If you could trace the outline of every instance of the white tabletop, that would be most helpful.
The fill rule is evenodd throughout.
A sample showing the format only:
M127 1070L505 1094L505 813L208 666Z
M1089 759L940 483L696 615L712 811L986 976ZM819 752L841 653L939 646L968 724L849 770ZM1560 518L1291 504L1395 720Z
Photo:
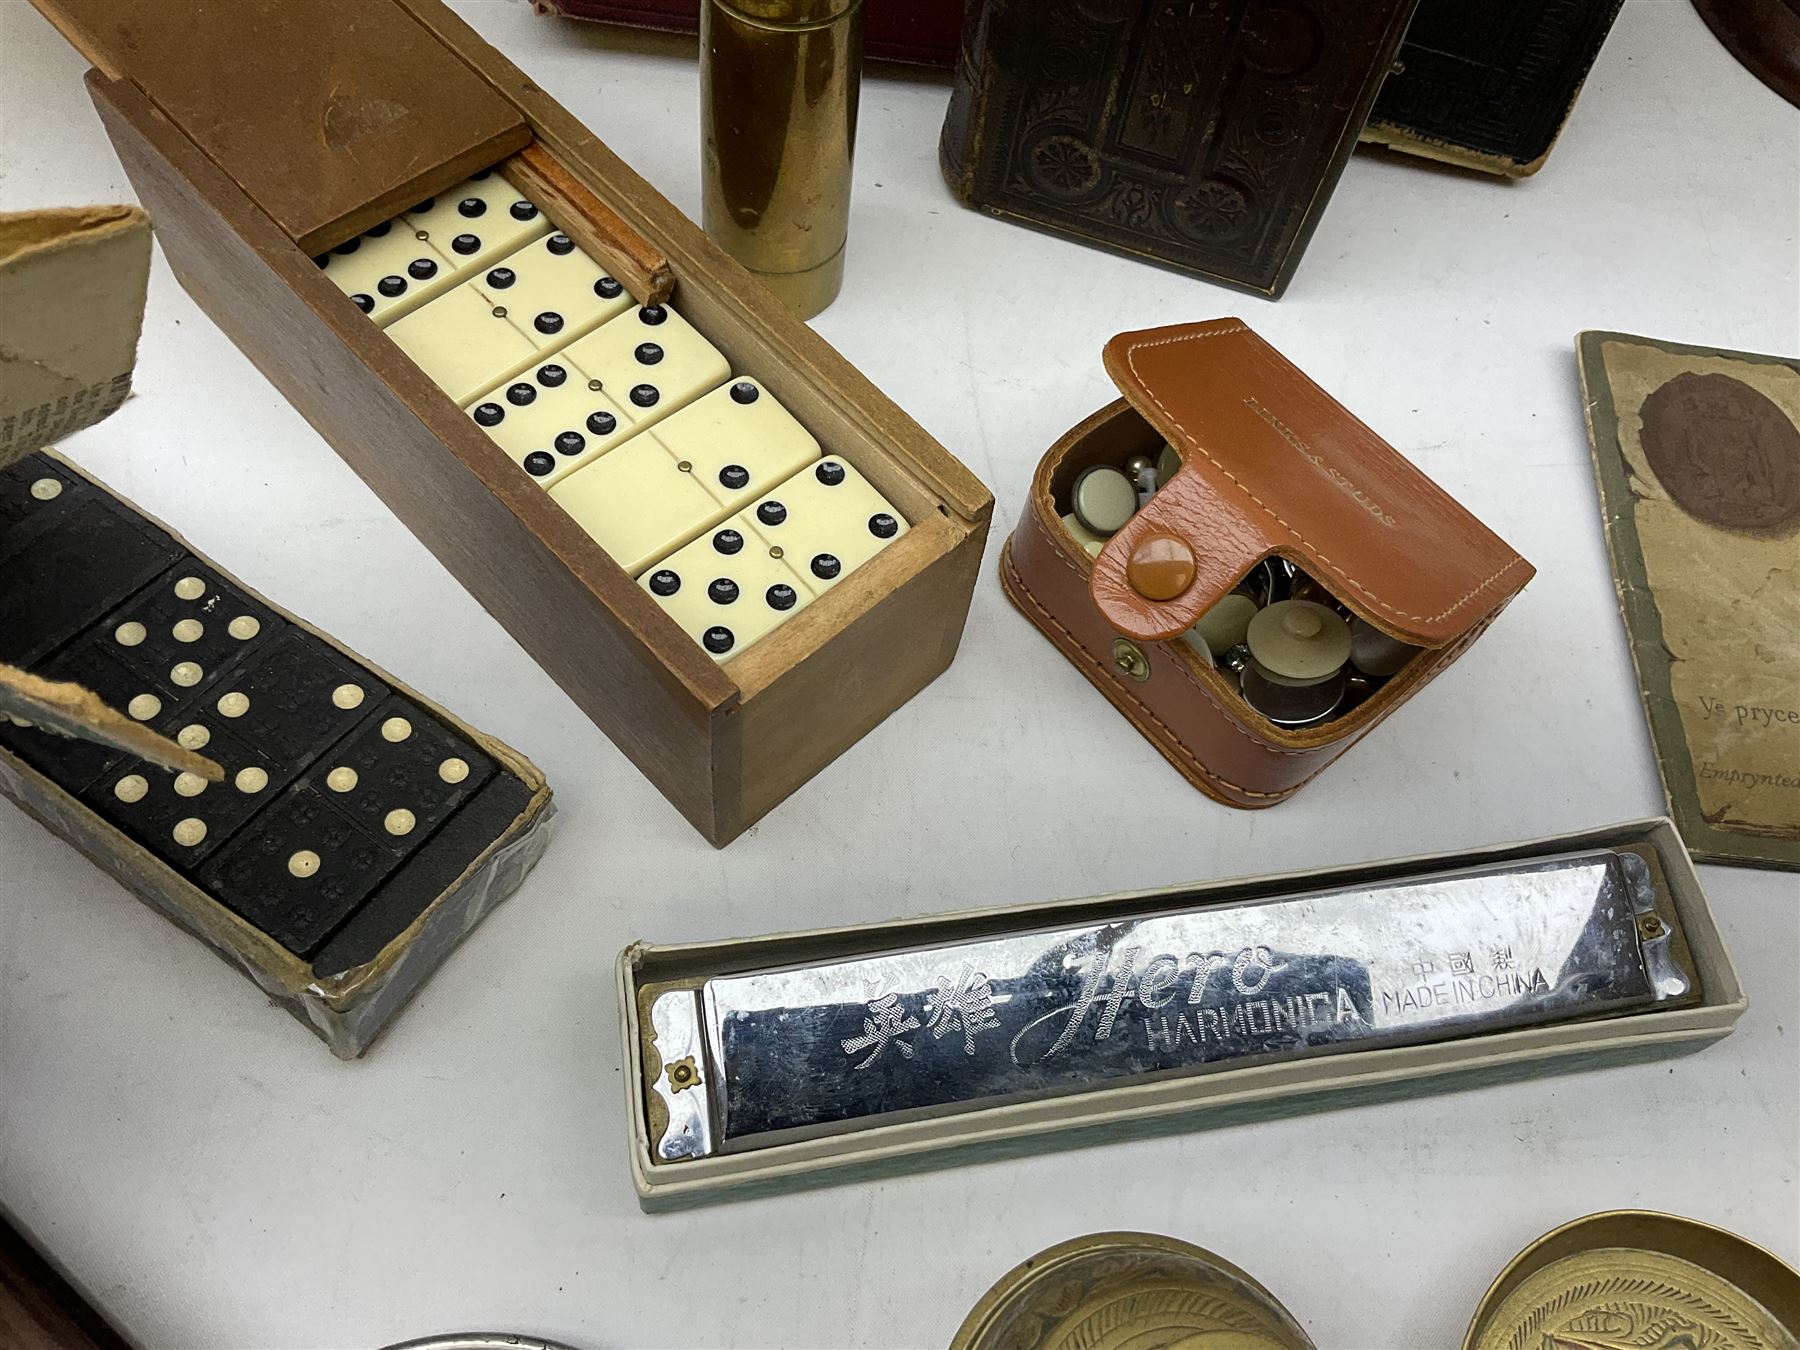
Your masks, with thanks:
M1080 1232L1125 1228L1172 1234L1217 1251L1262 1278L1326 1348L1452 1346L1491 1276L1527 1240L1583 1212L1642 1205L1711 1220L1799 1259L1800 913L1793 876L1708 866L1701 875L1752 1002L1736 1034L1694 1057L655 1217L639 1214L628 1180L612 961L627 941L701 939L1498 843L1659 813L1662 801L1607 567L1577 394L1573 334L1598 327L1755 351L1799 351L1800 117L1730 59L1681 0L1633 0L1621 17L1545 170L1515 184L1364 153L1352 158L1286 298L1273 304L964 211L940 182L935 154L948 80L877 72L866 79L846 291L815 326L996 491L995 527L960 657L949 672L726 851L708 847L365 488L156 263L133 401L64 449L258 587L538 761L556 786L564 818L544 862L439 972L363 1062L342 1063L230 969L16 810L0 807L0 1203L134 1339L151 1346L371 1346L441 1330L518 1328L588 1346L942 1346L986 1286L1025 1255ZM1114 330L1240 315L1538 565L1538 578L1469 655L1291 803L1261 814L1223 809L1188 787L1003 599L990 566L1042 450L1112 394L1098 355ZM535 16L519 0L460 0L458 10L685 210L698 214L697 91L690 48ZM83 63L22 0L0 0L0 209L132 199L81 85Z

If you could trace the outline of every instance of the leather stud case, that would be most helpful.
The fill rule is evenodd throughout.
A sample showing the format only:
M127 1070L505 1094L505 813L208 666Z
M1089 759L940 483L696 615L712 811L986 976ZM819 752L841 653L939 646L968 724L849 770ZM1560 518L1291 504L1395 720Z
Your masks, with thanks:
M1001 578L1008 597L1191 783L1222 803L1247 809L1275 805L1295 792L1459 656L1535 573L1531 565L1239 319L1219 320L1118 334L1104 347L1105 366L1124 396L1067 432L1040 461L1021 520L1002 553ZM1419 651L1368 697L1334 719L1303 727L1276 725L1247 704L1231 671L1208 664L1182 637L1192 624L1273 557L1295 566L1352 617ZM1062 524L1071 485L1083 468L1158 454L1166 441L1182 465L1092 560Z

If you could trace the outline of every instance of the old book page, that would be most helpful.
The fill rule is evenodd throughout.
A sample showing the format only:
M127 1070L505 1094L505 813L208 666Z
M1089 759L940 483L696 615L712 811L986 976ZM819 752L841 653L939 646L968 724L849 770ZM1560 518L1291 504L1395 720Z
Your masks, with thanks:
M1672 811L1696 856L1800 868L1800 361L1663 343L1619 334L1587 333L1579 344L1592 447L1616 581Z

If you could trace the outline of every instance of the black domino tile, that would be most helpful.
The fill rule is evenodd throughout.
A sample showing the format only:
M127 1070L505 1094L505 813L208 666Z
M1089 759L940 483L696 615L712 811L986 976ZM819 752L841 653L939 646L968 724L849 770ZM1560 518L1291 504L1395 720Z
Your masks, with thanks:
M458 809L447 824L422 845L410 859L342 925L339 931L313 957L313 969L326 974L349 970L374 958L384 947L407 928L495 842L530 804L533 792L514 774L500 772L491 777L484 787Z
M65 791L77 795L124 758L119 751L102 745L32 728L15 726L0 719L0 747L13 752Z
M364 831L310 783L302 780L286 792L199 869L204 888L240 916L300 957L310 957L401 862L401 856ZM296 861L316 858L310 869Z
M319 639L292 626L279 639L210 686L202 704L213 713L220 713L234 694L247 698L247 708L231 719L231 734L256 746L272 763L297 770L306 766L370 715L388 697L387 685ZM361 697L350 707L340 707L333 697L339 688L353 688Z
M45 528L64 518L92 494L85 480L42 454L35 454L0 470L0 559L20 549Z
M260 795L265 803L290 785L309 764L305 762L280 762L270 756L265 747L244 736L237 720L220 716L215 707L216 695L176 709L156 724L155 729L181 744L217 762L230 773L239 767L260 767L269 777L268 789Z
M154 722L191 704L197 696L192 691L128 666L103 642L90 633L65 646L52 658L37 668L48 679L75 682L93 691L108 704L145 722ZM146 713L132 706L135 701L146 693L157 701Z
M159 681L170 683L176 666L188 667L188 688L199 694L261 651L276 644L288 627L285 621L191 554L181 559L104 618L97 627L96 641L109 644L120 661Z
M492 761L436 719L403 698L393 697L380 707L359 730L319 759L309 779L323 788L331 801L373 835L388 838L396 848L411 852L494 773ZM334 787L331 776L347 768L354 777L354 782ZM389 827L395 812L406 812L406 827L398 832Z
M90 807L161 858L183 869L194 867L219 850L261 810L279 795L282 786L269 762L248 745L223 732L212 734L199 752L219 763L226 773L223 782L209 783L190 774L171 775L132 757L114 765L81 795ZM197 838L179 828L196 820L202 829ZM176 720L183 725L197 725L183 717Z
M77 683L97 694L107 705L130 712L141 694L156 699L155 709L139 719L148 722L178 712L187 702L178 691L148 680L125 666L103 648L87 642L77 642L34 670L47 679ZM70 793L79 794L123 757L112 748L31 728L0 724L0 742Z
M124 593L132 592L182 555L167 536L152 533L99 494L87 494L19 545L0 564L0 660L29 668L105 614Z

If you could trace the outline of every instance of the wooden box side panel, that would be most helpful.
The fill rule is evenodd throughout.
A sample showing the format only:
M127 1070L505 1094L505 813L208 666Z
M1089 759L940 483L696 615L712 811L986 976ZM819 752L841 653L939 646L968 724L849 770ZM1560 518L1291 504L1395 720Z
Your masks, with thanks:
M896 587L886 577L907 565L905 558L881 556L846 580L829 598L850 587L856 615L823 645L813 645L801 619L759 644L735 664L748 687L763 662L775 673L768 684L747 696L739 712L743 760L743 813L746 826L764 815L943 672L953 659L961 639L983 551L984 531L969 531L934 513L900 540L931 560Z
M341 317L309 303L303 294L317 282L307 257L132 86L89 75L91 95L135 189L152 214L173 271L194 299L408 527L702 833L718 844L739 831L737 722L723 714L734 698L706 698L730 686L709 669L689 680L683 667L704 660L696 648L689 663L667 661L635 629L631 605L650 615L652 603L615 567L599 581L596 566L574 565L521 517L509 498L446 446L447 439L480 435L396 349L373 366L358 346L372 348L382 335L372 330L349 339L347 324L368 322L346 304ZM625 618L598 594L603 582L624 601ZM503 458L485 442L473 452Z

